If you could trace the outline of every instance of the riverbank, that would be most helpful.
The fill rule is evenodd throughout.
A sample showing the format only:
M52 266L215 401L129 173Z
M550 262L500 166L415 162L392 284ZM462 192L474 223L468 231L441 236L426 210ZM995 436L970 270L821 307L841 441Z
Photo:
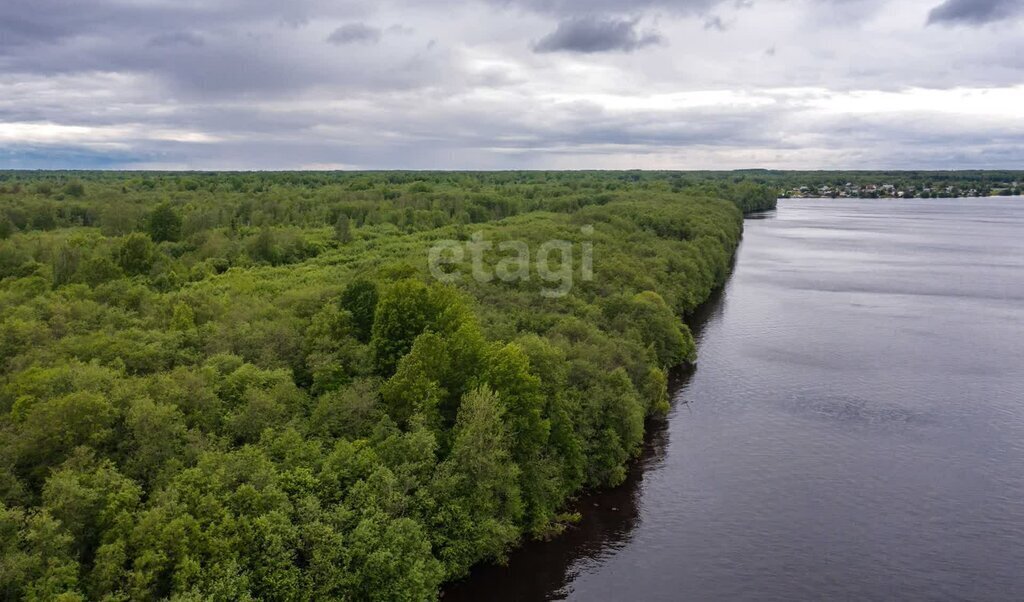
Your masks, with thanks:
M624 507L629 518L590 539L580 538L561 556L538 551L515 558L514 579L498 578L474 590L479 599L674 600L1005 599L1024 586L1017 568L1024 560L1020 539L1024 529L1024 450L1016 443L1024 439L1022 348L1024 317L1024 248L1016 233L1024 226L1024 205L1010 198L959 200L784 200L773 217L747 221L734 272L699 335L700 362L678 392L652 461L644 464Z
M670 434L670 415L685 408L686 402L683 392L697 369L696 365L684 365L670 372L669 395L673 403L669 414L651 417L645 423L645 437L642 453L629 467L624 481L620 486L584 492L569 505L567 511L579 514L580 520L552 539L527 541L510 552L504 564L485 564L474 567L468 576L445 586L440 597L447 602L476 602L483 599L498 602L520 602L526 600L557 600L569 595L574 575L597 566L603 556L625 544L639 525L644 476L659 468L665 461ZM719 288L687 318L686 322L698 344L699 354L705 325L720 311L725 288ZM768 216L770 211L751 215Z

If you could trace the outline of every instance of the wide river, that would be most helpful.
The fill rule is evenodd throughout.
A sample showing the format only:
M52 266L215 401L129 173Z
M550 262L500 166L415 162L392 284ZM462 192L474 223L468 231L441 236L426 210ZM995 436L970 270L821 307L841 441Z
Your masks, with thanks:
M823 600L827 599L1024 600L1024 199L988 198L948 200L783 200L776 211L747 221L734 272L725 288L693 322L700 346L698 368L678 377L670 416L651 423L647 449L625 485L581 499L582 522L557 540L527 544L511 554L507 567L485 567L444 593L444 600Z

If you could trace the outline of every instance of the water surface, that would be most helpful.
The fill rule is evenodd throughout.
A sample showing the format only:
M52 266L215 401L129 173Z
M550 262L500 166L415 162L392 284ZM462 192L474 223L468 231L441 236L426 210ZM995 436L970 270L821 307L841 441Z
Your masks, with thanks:
M775 212L747 221L734 272L725 288L695 320L700 359L698 367L678 381L669 418L651 424L646 452L624 486L580 500L584 521L556 541L529 544L511 554L508 567L484 567L445 593L445 600L611 600L1024 599L1024 200L992 198L944 200L783 200Z

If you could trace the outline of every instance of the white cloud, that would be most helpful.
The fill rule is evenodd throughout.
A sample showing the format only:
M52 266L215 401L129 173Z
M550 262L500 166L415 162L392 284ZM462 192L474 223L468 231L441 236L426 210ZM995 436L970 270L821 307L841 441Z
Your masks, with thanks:
M139 124L129 124L114 126L89 126L67 125L44 122L0 122L0 142L9 144L102 146L115 145L121 148L130 148L131 142L146 141L160 141L207 144L221 141L221 138L205 133L162 128L153 129Z
M979 117L999 121L1007 125L1024 124L1024 85L1000 88L968 88L934 89L912 88L895 92L889 91L870 90L834 93L825 91L806 102L807 106L830 113L870 115L874 114L907 113L919 115L940 114Z

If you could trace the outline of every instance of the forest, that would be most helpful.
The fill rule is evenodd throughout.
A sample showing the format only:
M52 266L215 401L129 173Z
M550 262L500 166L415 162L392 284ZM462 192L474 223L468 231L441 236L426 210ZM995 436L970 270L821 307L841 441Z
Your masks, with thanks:
M428 600L479 562L501 562L508 550L526 538L554 538L575 520L569 504L582 490L619 485L644 439L645 419L668 411L668 371L697 358L686 319L725 279L742 232L743 213L774 208L777 190L742 174L708 177L667 172L314 172L286 173L0 172L0 596L5 600ZM589 247L593 257L573 253L570 268L594 272L558 297L542 294L550 284L539 278L436 280L428 267L429 249L440 242L483 239L537 248L552 239ZM481 261L501 267L503 244L490 247ZM474 257L459 260L468 275Z

